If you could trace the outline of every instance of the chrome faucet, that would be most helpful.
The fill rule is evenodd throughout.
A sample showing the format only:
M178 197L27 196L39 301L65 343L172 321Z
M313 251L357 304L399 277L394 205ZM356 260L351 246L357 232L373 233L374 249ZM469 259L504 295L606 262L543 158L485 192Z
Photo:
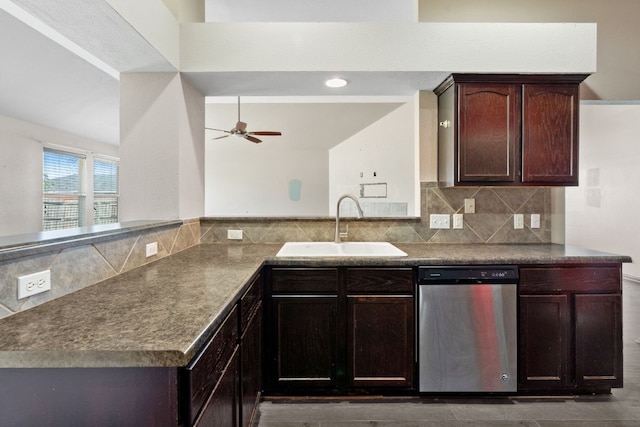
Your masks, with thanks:
M336 211L336 217L335 236L334 243L340 243L342 237L346 237L346 233L340 233L339 227L340 217L340 204L345 198L349 198L355 202L358 212L358 217L361 218L365 216L360 205L356 197L349 194L345 194L340 197L337 202Z

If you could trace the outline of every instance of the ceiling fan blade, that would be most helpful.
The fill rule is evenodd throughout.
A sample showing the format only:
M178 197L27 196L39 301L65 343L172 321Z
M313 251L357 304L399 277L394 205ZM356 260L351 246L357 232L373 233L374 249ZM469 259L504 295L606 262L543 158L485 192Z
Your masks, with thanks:
M244 138L250 141L255 143L259 143L262 142L261 140L251 136L247 134L247 135L244 136Z
M228 133L232 133L230 131L221 129L217 129L213 128L205 127L205 129L210 130L222 132Z
M281 132L275 131L256 131L254 132L248 132L249 135L272 136L280 136L282 135Z
M229 137L229 135L224 135L219 137L213 138L211 139L216 140Z

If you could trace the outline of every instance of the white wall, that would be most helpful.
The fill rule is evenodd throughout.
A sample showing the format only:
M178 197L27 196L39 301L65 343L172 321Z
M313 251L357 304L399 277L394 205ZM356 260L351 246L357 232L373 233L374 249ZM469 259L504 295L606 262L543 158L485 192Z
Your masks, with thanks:
M244 139L232 136L221 139L213 139L226 134L218 131L208 131L206 135L206 177L205 216L327 216L336 199L329 196L330 182L329 149L346 141L365 141L376 151L380 144L391 144L395 159L397 163L410 164L418 161L415 152L417 148L416 138L405 138L409 143L398 143L397 138L412 132L417 134L416 123L417 108L408 108L403 115L393 113L408 100L414 106L411 96L401 100L363 99L359 102L339 103L316 100L311 103L288 102L284 99L260 103L243 97L241 104L241 119L248 123L248 130L265 130L280 131L283 135L261 137L262 143L254 144ZM211 101L206 108L208 127L216 129L230 129L237 122L237 103L220 103ZM373 170L366 162L372 159L381 164L375 155L348 155L343 158L352 165L356 159L363 163L362 170ZM290 199L289 188L291 180L301 181L301 200ZM414 198L418 197L416 176L410 187L402 189ZM370 127L372 123L379 123L377 128L362 137L356 136ZM380 167L381 172L389 168ZM408 170L418 169L412 166Z
M418 13L417 0L325 0L321 1L313 0L270 0L266 2L262 0L246 0L240 1L218 0L205 0L206 22L301 22L305 21L318 22L358 22L362 21L377 22L416 22Z
M42 230L42 155L44 146L53 144L59 149L80 149L84 151L118 158L118 146L108 144L49 128L6 117L0 116L0 235L9 235L38 232Z
M362 198L360 202L374 202L407 203L407 211L409 216L420 216L416 211L415 196L418 192L417 188L419 180L415 149L418 145L416 129L417 99L412 102L408 102L330 150L329 155L329 199L330 215L336 215L336 202L341 195L347 193L358 196L360 192L360 184L377 183L387 183L387 198Z
M640 223L637 219L640 211L640 199L638 195L638 185L640 181L640 146L637 142L640 134L640 104L587 104L583 103L580 108L580 187L570 187L565 190L566 206L565 223L567 244L622 254L631 256L635 261L631 264L623 264L623 271L627 275L640 279Z
M122 73L121 78L121 116L120 173L122 181L120 203L121 221L138 220L193 219L203 215L204 193L204 97L183 80L179 73Z
M206 176L205 216L323 216L328 214L327 200L328 196L328 155L326 150L301 150L291 149L283 150L277 147L277 141L270 143L255 144L240 138L230 137L223 140L207 142L205 166ZM302 181L300 201L292 200L289 195L289 182L294 179Z
M528 24L444 23L297 23L293 22L277 23L257 23L181 24L180 66L184 72L237 72L242 71L311 72L315 71L420 72L436 72L459 71L486 72L593 73L596 69L596 28L595 24L532 23Z

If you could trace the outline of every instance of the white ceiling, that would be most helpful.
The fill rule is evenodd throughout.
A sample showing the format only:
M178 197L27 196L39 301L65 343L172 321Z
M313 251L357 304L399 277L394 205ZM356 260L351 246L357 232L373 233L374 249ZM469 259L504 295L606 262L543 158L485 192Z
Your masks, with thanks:
M119 73L141 71L177 71L144 38L103 0L66 0L62 3L37 0L0 0L0 54L3 64L0 80L0 114L113 144L119 144ZM236 73L188 73L187 77L203 94L211 96L238 95L270 96L291 95L333 95L322 83L327 75L340 74L351 83L340 95L411 95L419 88L435 87L445 76L416 73L335 73L278 73L270 72ZM224 20L304 20L327 21L349 20L390 21L415 20L417 16L417 0L329 0L322 2L311 0L278 0L267 4L254 0L206 0L207 8L219 8L225 15Z
M263 145L270 145L272 150L310 150L327 151L388 114L410 100L397 98L374 99L378 102L356 103L351 100L337 98L338 103L318 102L299 104L293 99L281 99L285 102L267 103L263 99L255 104L253 98L241 98L240 119L247 124L247 131L281 131L283 136L257 136L263 141ZM215 129L229 130L234 127L238 118L237 99L232 102L212 102L206 104L206 126ZM217 141L216 150L234 149L238 144L237 137L230 136ZM207 141L226 135L225 133L207 129L206 135ZM242 141L242 145L253 145L247 141ZM215 100L227 101L225 98Z

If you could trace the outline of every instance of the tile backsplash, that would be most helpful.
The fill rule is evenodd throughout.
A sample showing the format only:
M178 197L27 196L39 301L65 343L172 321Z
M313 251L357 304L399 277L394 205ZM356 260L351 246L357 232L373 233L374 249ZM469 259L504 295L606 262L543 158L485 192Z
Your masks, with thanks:
M169 228L151 229L125 233L119 237L100 241L92 244L86 244L54 250L40 254L0 262L0 319L81 289L122 273L165 257L199 243L200 225L198 220L186 221L181 225ZM17 298L16 282L18 276L50 269L52 286L50 291L19 300ZM146 258L146 243L158 242L158 254Z
M50 251L35 255L0 262L0 318L9 316L167 256L199 243L282 243L288 241L333 241L336 221L331 218L291 219L283 218L252 218L212 219L204 218L185 222L170 228L150 229L125 233L119 237ZM551 193L549 188L533 187L528 188L484 187L440 188L432 183L421 183L421 218L399 218L379 217L354 220L346 211L341 226L341 231L348 227L348 241L386 241L398 243L464 243L481 244L504 243L551 243ZM52 290L21 300L17 299L16 281L18 276L49 269L51 273ZM464 229L429 229L429 214L464 213L464 199L475 198L475 214L464 214ZM145 252L146 243L158 242L158 254L147 258ZM513 229L513 219L516 213L524 214L524 229ZM242 230L243 240L227 240L227 230ZM540 214L540 228L530 228L530 214Z
M460 187L440 188L434 183L421 183L421 219L366 218L357 220L347 217L348 212L344 212L346 217L342 222L341 231L348 224L348 241L386 241L398 243L474 243L482 244L503 243L551 243L551 190L545 187ZM311 219L261 218L229 218L225 219L201 219L201 243L280 243L288 241L332 241L334 235L335 220L328 218ZM464 213L464 201L467 197L475 199L475 214L464 214L464 228L437 230L429 228L429 214ZM243 240L227 240L227 232L231 229L243 229ZM520 229L513 228L514 214L524 214L524 227ZM530 214L540 214L540 228L530 228Z

